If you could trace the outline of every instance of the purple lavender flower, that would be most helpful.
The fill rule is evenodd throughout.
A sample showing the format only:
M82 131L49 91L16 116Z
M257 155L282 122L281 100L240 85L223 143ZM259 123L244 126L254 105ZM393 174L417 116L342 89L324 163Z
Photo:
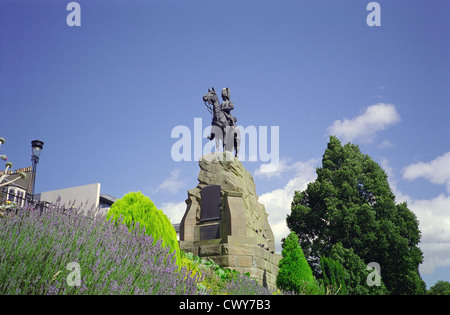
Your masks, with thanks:
M201 279L195 277L190 277L185 269L178 271L178 267L173 260L173 254L169 254L167 248L161 248L161 240L153 244L153 237L134 231L130 232L125 226L111 224L101 217L80 215L74 210L63 210L55 207L50 211L33 211L27 206L6 220L0 220L0 278L2 282L0 294L198 294L197 285ZM68 287L66 278L70 275L65 266L71 262L77 262L80 266L82 281L81 287ZM51 281L53 277L58 271L62 271L55 280Z

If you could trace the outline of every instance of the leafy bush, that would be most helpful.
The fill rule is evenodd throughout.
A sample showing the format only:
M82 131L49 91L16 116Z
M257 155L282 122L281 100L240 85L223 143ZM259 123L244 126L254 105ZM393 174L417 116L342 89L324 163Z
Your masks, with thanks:
M349 295L380 295L389 294L383 282L383 278L381 276L380 286L369 286L367 283L367 279L370 273L367 269L366 263L357 255L355 253L353 249L347 249L343 247L341 243L333 245L330 252L330 258L342 265L343 269L340 275L343 282L345 283L346 289Z
M193 276L184 268L180 269L174 262L168 248L161 247L161 240L155 242L153 238L137 230L130 230L123 224L113 225L102 217L80 215L76 210L55 210L45 212L18 210L17 214L10 214L0 221L0 295L7 294L200 294L197 285L201 279L197 276ZM69 263L78 263L80 274L80 286L70 286L67 280L72 274L67 268Z
M250 278L249 273L242 274L235 270L221 267L212 260L206 260L194 255L189 252L182 252L182 266L187 268L193 275L198 274L201 276L201 282L198 288L202 288L204 293L219 295L222 294L242 295L271 294L271 292L262 286L254 279Z
M170 252L175 254L176 260L179 265L180 261L180 251L175 229L174 228L167 217L162 210L157 209L153 202L150 199L139 192L130 192L114 203L108 212L106 219L115 221L119 218L123 218L123 223L130 229L135 229L137 223L139 223L139 227L144 228L146 233L154 238L155 241L161 239L163 247L164 246L170 247Z
M450 295L450 283L447 281L443 281L441 280L436 283L427 291L427 295Z
M221 294L225 288L225 284L215 272L213 268L211 261L207 261L196 256L189 252L182 252L181 265L184 268L193 276L198 275L201 279L201 281L198 285L199 289L206 294Z
M314 278L310 267L307 261L299 244L298 236L292 231L284 241L282 245L282 258L279 263L279 270L276 282L278 288L282 290L294 292L298 294L320 294L320 289Z
M345 270L341 263L333 259L322 256L320 262L320 266L322 273L322 283L325 288L330 292L334 292L335 294L342 295L346 295L348 294L344 278Z

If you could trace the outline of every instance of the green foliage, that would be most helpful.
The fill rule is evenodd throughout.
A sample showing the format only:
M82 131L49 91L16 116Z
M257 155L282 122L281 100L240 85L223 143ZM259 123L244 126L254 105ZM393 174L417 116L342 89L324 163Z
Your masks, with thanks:
M347 249L343 247L341 243L338 243L333 246L330 252L330 258L342 266L340 281L344 282L346 290L349 295L383 295L389 293L386 288L382 280L380 282L380 286L375 285L370 287L367 283L367 279L370 273L367 269L367 265L359 256L354 253L353 249Z
M304 256L302 249L299 245L299 240L297 236L294 232L291 232L283 242L282 247L282 258L279 263L279 270L276 281L277 287L282 290L294 292L298 294L302 293L311 294L318 294L319 290L318 286L314 278L310 267Z
M201 278L201 282L198 284L199 288L208 293L213 295L222 294L226 289L226 285L219 275L216 271L220 268L214 261L210 260L208 261L192 254L193 253L187 252L182 252L182 256L181 263L182 267L184 267L194 275L198 274Z
M391 192L385 171L367 155L362 154L358 146L349 143L343 146L336 137L331 137L322 159L322 167L317 168L317 180L308 184L305 190L301 192L296 191L287 220L287 226L299 236L300 244L314 269L314 274L319 275L319 261L321 256L329 257L332 246L340 242L344 248L352 249L365 262L376 262L381 266L384 284L392 294L423 294L426 287L419 274L418 267L424 257L419 247L420 233L416 216L407 207L407 203L395 204L395 195Z
M254 294L261 291L260 285L256 284L254 280L250 280L249 273L242 274L239 272L233 269L224 268L220 266L211 259L207 260L203 259L188 252L182 252L181 265L191 272L191 276L200 275L201 281L198 286L203 292L215 295L228 294ZM236 293L236 288L239 287L238 293Z
M322 256L320 262L320 267L322 271L322 283L324 287L328 290L332 292L336 292L336 295L347 295L348 293L345 282L344 278L345 272L344 268L341 263L333 259Z
M197 265L201 265L206 267L214 272L215 275L219 277L222 281L227 282L229 282L235 279L241 275L239 272L233 269L224 268L220 266L215 262L212 259L206 260L192 254L192 253L188 252L183 254L183 258L184 257L188 258L191 262L195 262ZM249 276L249 273L245 273L244 275Z
M450 295L450 283L447 281L438 281L437 283L430 288L427 292L428 295Z
M140 192L130 192L114 203L108 212L106 219L116 222L120 217L123 221L121 222L126 225L131 231L138 226L145 229L145 233L152 236L155 242L161 239L163 246L169 246L171 253L175 252L177 262L180 263L180 251L175 229L174 228L167 217L162 210L157 209L153 202L147 197Z

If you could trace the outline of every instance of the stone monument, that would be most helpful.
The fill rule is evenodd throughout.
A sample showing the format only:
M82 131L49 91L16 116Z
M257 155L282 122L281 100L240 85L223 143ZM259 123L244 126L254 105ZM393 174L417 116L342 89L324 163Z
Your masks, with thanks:
M231 268L243 273L248 273L262 284L266 285L272 289L276 287L276 278L278 271L278 263L281 257L275 253L274 236L268 221L268 215L263 204L259 203L253 178L236 156L227 150L223 152L216 152L202 156L199 161L198 187L188 190L187 208L180 225L180 248L206 259L212 259L221 266Z

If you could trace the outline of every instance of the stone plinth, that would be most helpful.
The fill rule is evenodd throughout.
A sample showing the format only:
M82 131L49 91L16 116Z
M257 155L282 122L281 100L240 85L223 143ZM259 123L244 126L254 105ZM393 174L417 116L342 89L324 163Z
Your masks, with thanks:
M242 273L248 273L262 283L264 278L270 288L274 289L280 256L275 253L274 236L267 219L268 215L263 205L258 202L253 177L235 157L229 151L204 155L199 162L200 170L198 178L198 186L188 191L187 208L180 225L180 248L207 259L212 259L221 266L237 270ZM220 210L220 215L217 214L216 205ZM215 192L220 186L220 195Z
M234 269L243 274L248 272L252 278L263 284L265 280L269 289L276 289L276 277L278 273L278 265L281 255L271 253L257 245L252 244L232 243L206 244L193 243L180 241L180 247L184 250L192 253L207 260L211 259L222 267Z

